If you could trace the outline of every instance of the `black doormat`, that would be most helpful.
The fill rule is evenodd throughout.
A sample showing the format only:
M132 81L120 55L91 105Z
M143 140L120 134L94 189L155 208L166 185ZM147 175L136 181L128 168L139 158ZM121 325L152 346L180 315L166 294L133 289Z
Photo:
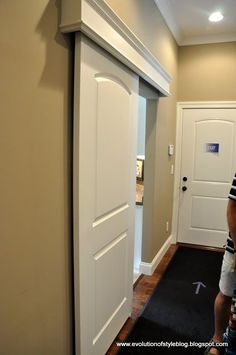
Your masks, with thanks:
M140 317L139 317L125 343L135 343L134 346L123 346L120 348L119 355L128 354L183 354L196 355L205 353L204 343L208 343L213 334L214 328L214 300L219 290L218 285L223 254L219 252L195 249L184 247L179 247L162 278L156 287Z

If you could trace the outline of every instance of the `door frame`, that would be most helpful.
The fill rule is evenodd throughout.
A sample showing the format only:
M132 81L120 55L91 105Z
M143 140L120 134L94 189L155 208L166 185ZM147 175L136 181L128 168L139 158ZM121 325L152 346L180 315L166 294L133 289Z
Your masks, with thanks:
M172 223L172 229L173 243L178 243L179 211L180 194L181 180L181 169L182 159L181 161L182 153L182 144L183 130L182 132L183 124L183 114L185 109L201 109L203 108L208 109L212 108L213 109L221 108L225 109L230 108L236 108L236 101L189 101L184 102L177 102L176 121L176 148L175 163L174 186L173 204Z

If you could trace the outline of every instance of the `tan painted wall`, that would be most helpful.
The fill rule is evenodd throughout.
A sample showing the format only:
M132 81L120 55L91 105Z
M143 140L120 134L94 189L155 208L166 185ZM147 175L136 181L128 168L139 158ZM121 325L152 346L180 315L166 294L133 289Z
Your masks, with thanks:
M169 158L167 152L168 144L175 142L175 121L177 93L177 69L178 47L166 25L154 1L150 0L107 0L108 3L122 19L156 57L172 77L171 88L171 96L168 98L161 98L158 105L156 140L157 138L156 153L157 158L156 165L156 175L155 179L156 185L154 209L155 216L153 230L153 240L144 245L142 259L143 261L148 262L152 261L157 252L171 233L171 229L167 234L166 229L166 224L167 220L171 226L172 215L173 191L173 175L170 175L171 163L173 163L173 158Z
M71 215L69 198L70 182L70 162L68 158L70 148L67 143L70 136L68 101L70 57L69 41L58 32L59 1L44 0L30 1L25 0L17 1L0 1L1 24L0 39L0 95L1 99L0 112L0 160L1 164L0 183L0 312L0 355L72 355L72 339L70 263L69 257L70 251L71 232L69 228Z
M60 1L40 0L33 2L23 0L19 2L5 1L0 3L1 22L0 43L1 47L0 64L0 94L1 98L0 113L0 160L1 164L0 185L0 235L1 239L0 258L1 262L0 275L1 288L0 299L0 354L19 355L68 355L72 354L72 331L71 277L70 262L72 234L70 227L72 215L70 198L71 180L71 112L70 92L71 46L67 37L61 35L58 31ZM155 237L142 258L150 262L167 237L165 230L165 220L171 221L173 179L170 175L170 161L167 155L167 144L174 141L177 68L177 47L153 2L140 0L110 0L133 30L156 56L173 77L171 87L172 97L161 99L158 107L157 144L157 166L156 173L157 189L155 193Z
M180 47L179 50L179 70L178 93L178 101L199 101L204 100L208 101L213 100L236 100L236 48L236 42L224 43L203 45Z

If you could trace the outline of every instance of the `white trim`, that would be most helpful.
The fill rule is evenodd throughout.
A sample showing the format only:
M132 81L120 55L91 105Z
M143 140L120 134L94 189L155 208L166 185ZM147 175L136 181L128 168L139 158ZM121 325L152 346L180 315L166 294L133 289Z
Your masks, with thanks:
M169 237L158 252L154 258L151 263L141 262L140 266L140 270L142 274L148 275L152 275L158 265L166 252L172 243L173 242L173 238L171 234Z
M188 109L211 108L236 108L236 101L201 101L197 102L191 101L193 102L177 102L177 111L176 134L176 151L175 164L174 187L173 207L172 222L172 227L173 243L177 243L178 239L178 228L179 206L180 201L181 173L181 167L182 145L182 135L183 117L183 113L184 109Z
M172 230L173 240L176 244L178 240L178 223L179 213L178 215L179 209L180 187L181 179L180 175L181 171L181 157L182 153L181 149L182 145L182 117L183 111L181 104L177 103L176 135L175 160L174 185L173 200L172 226Z
M145 46L139 39L116 14L104 0L81 0L81 8L78 8L77 0L62 0L62 21L60 25L61 31L65 33L77 31L80 31L93 40L93 41L106 50L123 63L134 71L141 77L157 89L165 96L169 95L171 77L156 58Z
M236 101L187 101L185 102L177 102L177 108L181 109L182 110L188 108L229 108L236 108Z
M178 44L181 46L194 45L204 44L215 43L219 43L232 42L236 41L236 33L230 33L226 34L219 34L203 36L199 36L182 38Z

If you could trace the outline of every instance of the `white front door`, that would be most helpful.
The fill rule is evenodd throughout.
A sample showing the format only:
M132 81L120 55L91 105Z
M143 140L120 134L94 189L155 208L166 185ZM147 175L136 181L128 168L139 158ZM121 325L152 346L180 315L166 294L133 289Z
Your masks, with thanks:
M183 129L182 146L180 196L179 217L178 240L180 242L216 247L222 247L226 243L227 235L226 209L229 191L234 174L236 170L236 109L183 109Z
M134 218L135 205L136 129L136 122L138 106L138 77L104 51L84 37L77 34L76 42L75 69L74 163L74 260L76 339L76 354L85 355L104 355L110 345L131 312L132 300Z

